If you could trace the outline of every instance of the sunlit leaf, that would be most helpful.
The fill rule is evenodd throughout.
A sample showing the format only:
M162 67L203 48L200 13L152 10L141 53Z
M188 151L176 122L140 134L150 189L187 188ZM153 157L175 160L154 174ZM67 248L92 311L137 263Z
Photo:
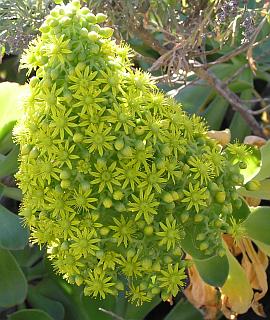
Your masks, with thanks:
M265 145L260 148L261 156L262 161L260 170L256 176L255 177L256 180L263 180L269 177L270 177L270 139Z
M245 227L248 238L249 237L253 240L257 240L262 242L270 246L270 207L254 207L256 208L251 208L251 213L248 218L244 221L243 226Z
M249 191L244 188L241 188L237 190L238 193L243 196L257 198L266 200L270 200L270 179L264 179L266 180L260 181L260 186L258 190L254 191Z
M233 312L240 313L244 313L248 310L251 305L252 300L253 296L253 291L244 270L240 265L236 259L230 252L226 246L227 255L229 263L229 273L227 279L225 283L221 288L221 293L226 296L226 307L229 307Z
M0 122L0 142L9 130L13 127L15 123L18 118L19 114L18 110L20 105L22 102L22 95L27 91L27 85L23 86L16 83L8 82L2 82L0 85L0 115L1 113Z
M225 282L227 278L229 270L229 266L228 259L226 255L222 256L224 257L216 256L215 256L205 260L195 260L194 258L194 262L199 273L201 277L204 281L210 285L217 287L221 287Z

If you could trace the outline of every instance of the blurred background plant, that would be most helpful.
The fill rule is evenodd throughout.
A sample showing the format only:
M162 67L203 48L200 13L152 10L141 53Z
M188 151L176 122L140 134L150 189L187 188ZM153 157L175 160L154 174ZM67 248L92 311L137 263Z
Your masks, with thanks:
M230 129L232 138L242 140L250 134L269 139L270 131L269 99L270 65L269 48L270 50L269 1L205 0L194 1L182 0L90 0L81 2L94 10L107 13L110 23L115 29L116 41L126 40L135 51L135 66L151 72L155 77L160 88L181 102L188 113L195 113L205 117L211 130ZM21 195L16 186L13 176L17 169L17 148L12 142L11 131L19 115L17 106L21 103L21 95L27 89L27 85L21 86L7 81L23 84L27 82L25 71L18 71L18 64L21 53L38 33L38 29L47 13L56 4L51 0L0 0L0 46L1 50L0 81L5 83L0 85L0 177L1 181L0 190L1 203L0 210L0 319L53 319L57 320L66 319L123 319L170 319L216 319L222 317L220 300L216 289L202 280L203 266L191 269L189 276L192 283L185 292L191 304L185 299L183 293L176 298L173 306L158 299L140 308L129 305L124 297L106 300L102 302L83 297L81 289L70 285L53 273L44 251L35 246L28 244L28 231L21 226L17 212ZM255 252L253 244L244 239L236 244L232 239L226 239L228 245L245 269L245 277L238 268L240 276L248 279L247 292L251 287L259 292L252 307L258 315L269 315L270 306L262 299L263 305L258 302L267 292L266 270L268 262L270 239L267 238L268 245L262 245L258 240ZM262 205L270 205L264 200L270 200L269 191L269 142L262 151L264 173L260 174L263 187L258 191L248 193L242 190L242 195L252 197L250 205L259 204L260 199L264 199ZM232 319L236 314L226 307L234 307L230 302L224 301L222 312ZM238 319L260 319L251 312ZM254 275L254 265L260 273ZM235 266L233 255L229 262ZM201 309L195 309L192 304Z

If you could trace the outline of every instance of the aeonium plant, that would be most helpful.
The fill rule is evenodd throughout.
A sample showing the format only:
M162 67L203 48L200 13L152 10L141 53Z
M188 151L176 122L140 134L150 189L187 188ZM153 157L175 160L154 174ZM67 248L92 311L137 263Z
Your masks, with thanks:
M30 81L30 93L24 104L24 115L19 121L15 130L15 138L20 146L20 167L16 177L24 196L20 212L26 225L30 228L33 242L46 246L56 272L61 274L68 282L83 286L85 295L102 298L125 291L130 301L139 305L160 294L164 301L176 296L186 282L186 269L191 263L184 259L187 252L196 262L197 267L201 262L210 264L209 270L223 266L220 274L204 278L218 286L223 286L229 273L228 253L222 238L223 233L238 236L239 226L250 214L249 208L238 192L239 187L254 191L260 187L257 180L250 181L258 172L260 164L259 150L239 143L223 146L207 135L207 124L196 115L188 116L177 102L159 91L150 75L134 68L130 59L131 51L125 44L117 44L111 38L113 30L103 25L107 17L102 14L94 15L87 7L81 7L79 0L75 0L68 4L56 6L40 28L41 35L31 44L22 59L21 66L36 74Z

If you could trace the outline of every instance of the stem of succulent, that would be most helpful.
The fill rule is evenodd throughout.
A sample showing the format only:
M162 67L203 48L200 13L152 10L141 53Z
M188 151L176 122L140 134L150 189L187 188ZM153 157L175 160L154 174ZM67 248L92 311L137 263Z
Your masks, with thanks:
M250 42L249 43L245 43L233 51L211 63L198 64L200 63L192 64L183 57L180 57L182 66L186 70L192 70L199 78L204 80L229 102L234 110L240 113L255 134L261 137L265 137L262 129L257 121L251 113L246 109L244 104L235 93L230 90L227 85L214 75L208 68L213 65L228 61L232 58L246 51L249 64L251 65L250 58L252 49L255 45L255 42L259 32L267 19L265 17L256 29ZM175 43L173 49L168 49L157 42L150 31L146 29L142 24L137 27L133 27L132 31L148 45L155 50L161 55L149 70L155 70L161 67L165 62L170 64L170 59L177 51L181 51L181 44Z
M250 126L253 132L257 135L261 137L265 137L261 127L254 117L245 107L238 96L233 92L218 78L209 70L206 70L203 65L199 66L198 63L193 70L198 76L200 78L204 80L218 92L222 96L228 101L229 101L233 109L241 114L241 115L246 121Z

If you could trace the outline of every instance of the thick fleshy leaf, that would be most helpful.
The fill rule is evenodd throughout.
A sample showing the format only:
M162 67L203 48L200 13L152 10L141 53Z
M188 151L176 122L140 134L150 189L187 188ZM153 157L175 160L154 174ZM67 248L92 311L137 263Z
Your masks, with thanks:
M246 230L247 236L253 240L257 240L262 242L270 246L270 207L254 207L256 208L251 208L251 213L248 218L244 221L243 226L244 226Z
M124 318L127 319L139 320L144 319L147 314L153 309L161 302L161 298L157 296L149 303L144 303L142 306L138 307L136 305L128 303Z
M27 283L24 275L17 263L15 259L12 255L8 250L0 249L0 273L1 277L0 278L0 306L5 307L9 307L14 306L21 303L25 300L27 292Z
M257 245L259 249L265 253L266 255L270 257L270 245L266 245L266 244L262 242L257 240L253 240L253 242Z
M29 233L29 229L22 227L22 221L19 216L13 213L4 207L5 206L0 205L0 247L11 250L19 250L23 249L26 245L28 241Z
M38 293L36 289L32 287L30 287L28 291L27 299L31 306L37 309L40 309L48 313L52 318L56 320L60 320L64 319L65 310L64 309L63 305L59 302L46 297L43 295Z
M231 121L229 130L230 128L232 141L236 139L240 140L238 141L243 141L245 137L251 133L251 129L250 127L240 114L241 113L237 112L233 115L233 117ZM247 100L252 98L253 96L253 90L249 88L245 90L241 90L240 98L243 100ZM248 83L249 83L253 80L251 76L251 80L249 77L250 73L248 72L247 74L243 74L241 75L242 79ZM251 109L251 104L245 104L245 105L247 109Z
M41 310L35 309L24 309L26 310L21 310L9 315L8 319L11 320L52 320L54 319L45 312Z
M15 123L18 118L19 114L18 110L21 103L23 94L28 90L26 85L23 86L16 83L10 82L2 82L0 85L0 115L1 113L0 122L0 142L6 134L11 130Z
M261 167L259 172L255 177L255 179L260 181L270 177L270 139L265 145L260 148L262 162L261 163Z
M251 149L252 149L252 153L245 157L245 161L247 165L247 168L245 169L241 169L240 172L244 177L244 183L246 183L251 180L257 175L260 170L261 164L261 155L260 151L257 147L251 146L248 147Z
M0 178L6 176L13 174L17 171L18 165L18 161L19 147L16 145L14 145L14 146L10 152L0 160Z
M239 194L243 196L257 198L266 200L270 200L270 179L266 179L262 181L260 181L260 186L258 190L254 191L249 191L244 188L243 187L237 190Z
M229 273L227 279L225 283L221 288L221 293L226 296L227 306L231 308L232 311L241 314L246 312L250 308L253 296L253 291L244 270L240 265L236 259L230 252L226 246L226 250L229 263Z
M185 236L181 241L181 246L185 252L189 254L194 259L209 259L210 257L215 255L215 254L214 251L212 255L206 255L203 250L202 252L199 248L198 243L195 239L196 239L198 234L204 232L203 225L194 223L189 225L184 225L183 228L185 232Z
M180 300L173 308L169 313L164 319L165 320L203 320L203 317L201 313L190 303L186 300Z
M18 250L23 249L26 245L28 241L29 231L22 226L22 222L19 216L13 213L4 207L5 206L0 205L0 247L11 250Z
M229 266L228 259L226 255L222 256L224 257L216 256L209 258L211 259L201 260L195 260L194 258L194 262L199 273L201 277L204 281L210 285L217 287L221 287L225 282L227 278L229 270Z
M242 200L242 204L240 208L236 209L233 210L232 215L232 216L236 222L244 222L242 221L246 220L250 213L250 208L244 199L240 199Z
M203 111L204 109L211 99L215 94L213 89L205 84L206 83L200 80L196 85L191 85L187 86L180 91L179 93L174 96L174 98L182 104L187 112L192 113ZM177 90L173 90L167 93L170 95L174 95Z
M224 98L220 96L216 96L210 104L208 105L206 110L203 116L209 126L210 130L219 130L221 126L224 117L227 111L229 104Z

